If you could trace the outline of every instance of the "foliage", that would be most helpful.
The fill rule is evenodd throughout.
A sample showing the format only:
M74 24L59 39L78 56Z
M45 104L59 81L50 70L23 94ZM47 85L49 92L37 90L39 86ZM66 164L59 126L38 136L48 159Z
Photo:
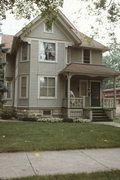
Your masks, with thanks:
M58 7L62 7L63 5L64 0L8 0L1 0L0 3L0 17L5 18L6 11L8 10L12 13L18 18L24 17L25 18L30 19L37 15L41 13L41 15L44 19L45 18L47 25L50 26L52 21L53 22L56 19L57 15ZM78 14L80 18L82 12L84 16L84 11L86 11L87 9L87 16L91 15L91 17L94 16L96 16L96 22L98 22L99 26L101 23L102 25L105 18L106 18L110 26L110 35L113 36L115 35L115 31L114 31L116 24L119 24L120 20L120 10L119 12L120 5L119 0L79 0L80 4L80 8ZM92 25L91 28L98 31L98 29ZM83 8L84 10L83 12L82 10ZM105 27L108 28L108 26ZM104 19L103 17L104 15Z
M5 120L8 119L6 120L15 119L13 118L17 119L17 114L15 110L7 109L3 109L0 114L1 118Z
M59 5L61 8L63 4L63 0L8 0L1 0L0 3L0 15L3 19L4 18L7 16L5 15L7 10L10 10L11 13L16 14L14 15L18 18L22 18L30 19L37 15L41 13L41 16L45 18L46 24L47 22L48 27L52 25L51 24L56 18Z
M63 120L63 118L40 118L39 117L38 122L62 122Z
M114 43L116 44L111 44L109 48L110 50L108 55L107 53L107 55L103 57L103 61L106 66L107 64L107 66L112 68L116 70L116 71L120 71L120 44ZM113 81L111 79L107 79L106 81L105 79L105 83L104 88L106 89L113 88ZM116 87L120 87L120 76L119 76L116 81Z
M24 116L25 117L20 117L19 120L26 121L37 121L37 118L36 117Z
M97 148L101 148L120 147L120 128L105 125L89 123L53 123L25 122L19 121L17 122L0 122L0 152L26 151L43 150L59 150L72 149Z
M7 50L8 49L4 48L5 45L4 44L0 44L0 105L2 103L3 104L4 103L3 96L4 92L8 91L7 90L4 84L4 68L5 64L4 60L5 54Z

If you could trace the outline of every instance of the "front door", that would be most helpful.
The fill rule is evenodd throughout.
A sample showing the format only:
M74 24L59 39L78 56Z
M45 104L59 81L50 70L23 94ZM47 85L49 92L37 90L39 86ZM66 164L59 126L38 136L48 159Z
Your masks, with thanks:
M100 107L100 82L91 82L91 106L94 107Z

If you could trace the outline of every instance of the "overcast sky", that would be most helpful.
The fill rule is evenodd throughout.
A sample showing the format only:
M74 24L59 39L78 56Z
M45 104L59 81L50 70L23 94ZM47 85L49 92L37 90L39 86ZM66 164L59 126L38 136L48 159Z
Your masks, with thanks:
M64 0L64 5L62 10L67 17L75 26L78 30L88 35L90 34L90 26L92 25L96 26L95 23L95 18L93 17L89 17L85 18L85 15L80 16L79 10L80 10L81 5L79 0ZM7 14L7 16L6 20L3 21L2 30L4 34L9 34L14 35L23 27L30 21L22 19L21 20L17 20L12 16L14 15ZM102 43L105 44L106 44L108 40L107 33L105 34L104 28L101 28L100 32L102 33L100 34L104 34L106 38L98 38L97 40ZM83 14L85 13L84 4L82 4Z

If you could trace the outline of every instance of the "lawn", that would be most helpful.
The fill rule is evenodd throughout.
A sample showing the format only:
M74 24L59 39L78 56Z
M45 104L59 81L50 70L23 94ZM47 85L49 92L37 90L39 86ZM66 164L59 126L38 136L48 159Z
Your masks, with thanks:
M0 122L0 152L10 152L21 151L54 150L76 149L95 148L99 148L116 147L120 147L120 128L105 125L88 123L50 123L30 122Z
M115 170L117 171L113 170L115 171L99 172L87 174L86 173L76 174L70 174L62 175L46 176L36 176L23 178L17 179L18 178L14 179L9 179L12 180L120 180L120 170Z
M120 123L120 116L118 116L113 120L116 122Z

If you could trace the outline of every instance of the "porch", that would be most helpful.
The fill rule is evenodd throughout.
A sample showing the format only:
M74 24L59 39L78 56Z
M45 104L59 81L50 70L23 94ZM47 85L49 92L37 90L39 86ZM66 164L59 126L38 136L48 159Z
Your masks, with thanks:
M96 117L98 120L99 121L108 121L113 119L115 115L114 98L103 98L103 103L101 107L87 107L86 102L86 97L84 96L80 98L70 98L68 101L68 98L64 98L63 101L64 116L68 118L79 118L81 117L89 119L92 121L96 121ZM68 102L70 102L70 105L68 109L68 106Z
M88 118L92 120L96 117L96 113L101 114L101 117L106 116L107 119L107 116L109 120L114 118L115 114L116 104L116 78L120 73L113 70L102 65L94 65L88 64L90 65L80 64L70 64L60 73L67 79L66 82L66 96L63 100L63 106L62 104L63 109L63 113L64 117L71 118L77 118L81 117ZM112 98L105 98L103 92L103 80L106 78L112 78L113 80L114 97ZM99 110L97 113L97 109Z

